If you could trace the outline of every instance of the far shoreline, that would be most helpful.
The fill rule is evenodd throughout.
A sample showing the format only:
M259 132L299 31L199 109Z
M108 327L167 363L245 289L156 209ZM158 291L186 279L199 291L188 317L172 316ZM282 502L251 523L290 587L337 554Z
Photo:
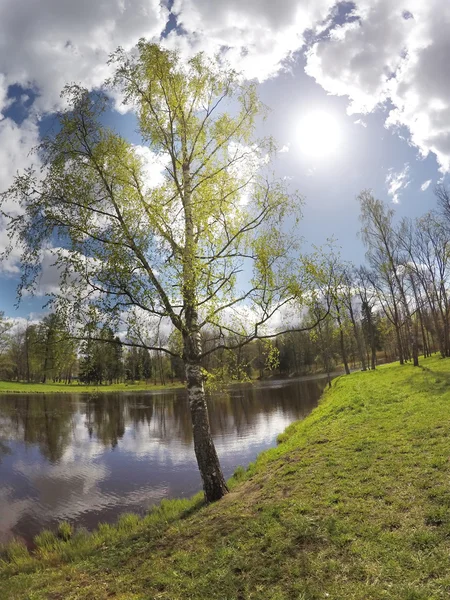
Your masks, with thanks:
M0 381L0 396L11 394L99 394L109 393L160 391L168 390L185 389L186 384L180 381L170 382L165 384L139 383L124 383L99 385L76 383L32 383L22 382ZM343 369L338 368L327 374L326 372L320 371L300 375L284 376L277 374L267 377L241 381L230 381L224 385L225 388L235 385L243 385L248 384L252 385L265 384L287 383L291 381L301 380L305 381L325 378L329 376L331 380L345 374ZM350 372L357 372L362 369L356 368ZM384 365L378 365L379 368Z
M0 395L16 394L95 394L129 392L158 391L173 389L183 389L185 384L178 382L157 385L141 383L135 384L124 384L124 383L108 385L88 385L75 383L69 384L52 383L48 384L38 383L10 382L0 381Z

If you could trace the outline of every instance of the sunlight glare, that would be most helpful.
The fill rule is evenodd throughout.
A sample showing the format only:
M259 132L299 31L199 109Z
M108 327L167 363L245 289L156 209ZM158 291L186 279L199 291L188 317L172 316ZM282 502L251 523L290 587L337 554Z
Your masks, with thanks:
M321 158L329 155L335 152L340 145L341 139L341 130L338 122L331 114L324 111L318 110L307 114L301 119L298 131L298 138L301 151L308 156L316 158Z

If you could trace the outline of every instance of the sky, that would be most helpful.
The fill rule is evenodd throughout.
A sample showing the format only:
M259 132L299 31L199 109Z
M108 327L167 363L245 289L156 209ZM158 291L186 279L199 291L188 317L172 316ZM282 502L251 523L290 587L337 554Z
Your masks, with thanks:
M359 265L364 259L364 249L357 233L359 229L357 195L365 188L394 208L399 217L417 217L435 206L434 185L445 180L450 167L450 2L446 0L359 0L337 3L332 0L171 0L167 3L156 0L38 0L0 0L0 192L8 188L15 174L37 161L30 151L50 129L55 111L64 107L59 93L66 83L76 82L94 90L111 73L107 56L120 45L129 51L141 37L177 49L187 57L201 50L211 54L219 52L249 79L258 80L260 97L271 110L265 122L259 125L258 135L272 134L280 148L274 167L277 176L286 178L292 190L298 190L305 200L299 231L306 249L335 237L343 258ZM0 265L0 309L9 317L36 316L44 311L45 297L25 298L18 309L14 307L20 269L14 257ZM108 122L133 142L135 119L118 105L107 117ZM41 293L52 287L54 274L47 263L42 276ZM6 246L5 226L0 227L0 251Z

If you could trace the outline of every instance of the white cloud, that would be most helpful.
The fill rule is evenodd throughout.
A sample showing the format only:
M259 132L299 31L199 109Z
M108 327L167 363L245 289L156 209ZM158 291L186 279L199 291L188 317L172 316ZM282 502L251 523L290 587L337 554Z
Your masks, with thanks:
M358 119L354 121L354 125L355 124L359 125L365 128L367 128L367 123L361 119Z
M146 184L146 191L160 186L164 181L165 171L165 167L169 165L170 159L169 155L158 155L151 151L149 147L140 145L135 145L134 150L142 162L142 172L146 179L145 186Z
M11 100L8 97L8 86L5 75L2 73L0 73L0 119L1 121L4 117L2 113L11 104Z
M397 204L399 201L400 193L409 185L410 181L409 176L410 168L407 162L404 166L403 170L396 172L392 170L394 169L389 169L388 175L386 177L386 184L388 188L388 193L392 198L393 203Z
M306 30L313 28L327 17L330 9L335 4L334 0L281 0L277 2L270 0L230 0L224 3L217 0L175 0L172 11L178 15L178 22L186 33L183 37L177 36L173 31L165 43L188 50L205 50L211 52L223 51L230 62L249 77L263 80L277 73L285 59L289 57L304 44L303 34Z
M44 0L31 4L25 0L4 0L0 6L0 112L7 105L7 87L15 83L38 93L33 109L39 113L48 112L61 105L60 91L67 82L79 82L89 88L97 86L111 73L107 63L109 54L119 46L130 50L140 37L157 41L166 27L169 15L167 3L156 0L101 0L97 2L62 0ZM186 55L202 49L212 54L221 51L231 63L252 78L264 79L278 72L284 60L300 49L304 41L303 32L323 21L336 0L283 0L281 4L265 0L219 2L218 0L175 0L172 10L177 16L183 35L174 29L164 42L168 46L180 48Z
M20 126L9 118L4 118L0 123L0 193L8 188L17 172L22 170L38 162L37 156L30 154L30 150L39 143L39 135L38 126L32 118L24 120Z
M275 3L270 0L257 0L220 2L216 0L175 0L172 10L177 16L179 29L172 31L163 43L189 54L201 50L212 53L220 50L231 63L250 77L262 80L279 72L304 44L306 31L312 31L321 36L308 53L306 71L329 93L349 97L349 113L367 113L389 101L391 109L386 124L408 128L412 142L424 157L430 151L435 153L443 171L450 169L450 104L448 97L450 78L447 61L450 50L450 40L447 33L450 22L450 4L442 0L410 0L406 8L391 0L355 0L354 22L336 25L329 16L338 4L333 0L285 0ZM109 53L119 45L129 50L139 37L158 40L167 23L168 11L166 4L155 0L119 0L92 2L85 0L75 3L68 0L45 0L31 5L25 0L5 0L0 6L0 112L12 102L7 95L8 86L15 83L38 92L31 111L37 115L50 111L60 104L59 92L66 82L77 81L89 87L99 85L110 72L106 63ZM363 127L365 122L358 118L355 122Z
M87 0L76 2L69 0L43 0L31 4L26 0L4 0L0 6L0 73L4 73L6 85L16 84L38 91L39 95L35 102L35 110L47 111L60 104L59 94L65 83L76 81L90 87L100 84L109 70L106 64L109 53L119 45L130 49L140 37L152 38L160 35L166 24L168 13L167 8L157 0L118 0L91 2Z
M38 126L33 119L25 119L20 127L11 118L4 118L0 123L0 193L4 191L12 184L14 176L19 172L35 164L39 167L39 161L37 156L30 154L30 150L37 145L39 138ZM7 259L0 262L0 272L13 274L19 272L18 263L20 255L20 249L16 244ZM4 219L0 218L0 253L4 251L8 245L9 241ZM18 212L19 207L11 202L5 202L2 207L6 212L13 214Z
M277 152L282 153L288 153L290 149L290 144L286 144L281 147L281 149Z
M315 44L308 54L306 72L331 94L350 97L350 104L348 110L349 114L370 112L386 99L387 95L386 85L391 73L395 71L399 65L407 31L411 26L409 21L401 18L401 11L394 8L392 3L381 0L356 2L357 8L354 12L360 16L360 20L335 27L328 37Z
M417 147L421 156L427 156L430 151L436 155L442 171L450 170L450 102L448 95L450 84L450 71L448 67L448 57L450 53L450 40L448 33L450 22L450 4L443 0L432 0L425 2L418 0L409 0L406 12L403 6L389 0L356 0L354 14L358 19L350 23L335 27L328 36L314 45L308 55L306 70L325 90L334 95L347 96L349 100L348 112L365 114L389 102L390 109L386 124L390 127L404 127L408 130L411 143Z
M430 179L426 181L421 185L421 191L426 191L432 182L432 180Z
M18 275L20 271L19 265L19 261L21 254L19 246L15 246L10 253L6 258L0 261L0 274L5 275L3 274L14 275ZM7 234L6 225L4 219L0 217L0 253L6 250L9 245L9 239Z

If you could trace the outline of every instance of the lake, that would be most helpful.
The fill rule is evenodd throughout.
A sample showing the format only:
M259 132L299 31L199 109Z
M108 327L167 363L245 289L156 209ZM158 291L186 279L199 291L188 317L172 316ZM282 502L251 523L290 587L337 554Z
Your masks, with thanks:
M90 395L82 394L0 395L0 544L15 536L29 542L42 528L54 528L63 519L92 530L99 522L113 522L124 511L143 513L148 507L164 498L190 496L202 488L194 454L189 410L185 389L167 391ZM226 394L213 395L208 401L212 433L226 478L230 477L238 465L247 466L261 451L276 445L276 438L291 422L303 418L315 407L326 384L326 379L317 377L231 386Z

